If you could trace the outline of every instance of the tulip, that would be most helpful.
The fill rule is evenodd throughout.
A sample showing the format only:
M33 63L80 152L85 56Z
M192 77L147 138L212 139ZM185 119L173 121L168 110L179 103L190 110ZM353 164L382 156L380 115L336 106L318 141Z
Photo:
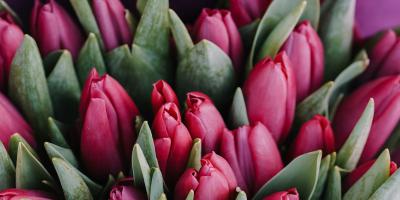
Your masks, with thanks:
M159 110L154 120L153 124L153 128L155 141L154 141L157 158L161 171L167 182L171 186L175 185L177 180L186 168L188 160L192 145L192 140L188 130L185 126L181 121L181 116L178 107L173 103L167 103L162 106Z
M153 89L151 95L151 100L153 111L153 113L157 113L160 107L166 103L170 102L175 103L175 105L179 106L179 103L177 97L175 93L169 84L163 80L160 80L153 84Z
M344 190L346 191L363 176L370 168L373 164L374 164L375 160L372 160L368 161L363 164L362 164L355 169L349 174L348 174L344 180L343 185ZM390 175L392 175L397 169L397 167L396 163L392 161L391 163L390 161Z
M297 102L302 100L317 89L319 88L323 81L324 73L324 52L323 45L316 31L312 27L309 21L303 21L298 25L290 35L285 43L281 49L286 52L293 65L292 65L294 74L296 78L297 98Z
M375 154L379 151L391 134L391 133L399 121L400 117L400 76L389 76L374 80L363 85L354 91L352 94L345 98L339 106L333 121L333 128L335 135L336 149L340 149L348 137L365 108L370 98L374 98L375 102L375 111L371 129L360 160L361 163L372 159Z
M369 55L371 62L363 76L364 79L376 78L389 75L400 75L400 38L398 38L393 30L389 30L383 35L377 43L372 49L369 53Z
M16 108L12 104L4 95L0 93L0 122L1 120L0 127L0 140L4 145L7 150L10 138L13 134L18 133L28 142L31 146L36 147L36 143L33 136L33 132L30 126L18 112Z
M105 47L108 51L112 50L117 47L123 44L131 44L133 39L133 33L129 26L126 18L125 17L125 9L120 0L92 0L92 6L96 20L100 30Z
M178 200L184 200L190 191L190 190L194 190L194 199L199 200L203 199L212 200L228 199L235 193L235 189L237 184L234 174L231 168L225 159L212 152L212 153L205 155L201 161L201 168L197 171L192 168L187 169L180 178L177 183L175 189L175 194L174 198Z
M198 138L202 140L203 153L210 153L211 151L218 150L221 138L224 131L225 125L223 118L214 105L211 99L206 95L202 93L198 92L191 92L187 94L186 105L187 103L187 109L185 115L185 121L191 135L193 139Z
M272 134L275 140L280 143L284 141L287 136L293 120L296 100L296 91L295 78L293 75L290 62L285 52L283 52L278 54L274 60L267 58L263 59L253 68L244 84L243 90L249 119L252 125L259 121L265 125Z
M118 82L108 75L100 77L94 68L86 81L81 98L80 107L80 112L83 125L81 139L81 154L83 162L89 173L98 179L103 180L110 174L114 174L123 171L125 165L130 159L132 148L136 138L134 126L135 117L140 114L135 104L124 89Z
M35 0L35 2L30 20L30 26L31 32L34 37L37 41L38 45L43 56L47 55L55 50L66 49L70 51L75 59L78 55L83 42L83 38L79 29L79 28L65 10L53 0L49 0L49 2L45 4L41 4L40 0Z
M178 0L170 0L169 2L171 7L185 23L191 23L198 17L201 12L203 8L214 8L218 1L216 0L204 0L198 1Z
M269 195L268 196L263 198L263 200L299 200L300 198L298 193L296 189L297 188L292 188L286 191L277 192Z
M335 146L333 130L332 131L331 125L328 119L320 115L316 115L310 120L306 122L301 126L300 130L293 143L289 152L289 158L292 159L297 157L303 154L317 150L322 150L325 155L331 153L335 151Z
M230 12L226 10L208 9L203 9L200 15L195 24L194 31L194 36L196 41L200 41L204 39L208 40L214 43L218 46L230 57L235 68L237 72L240 72L242 67L243 51L243 47L240 34L231 16Z
M229 0L230 4L230 8L229 9L232 13L233 18L238 26L240 27L249 24L255 20L262 17L267 9L272 0Z
M147 199L145 194L141 191L134 187L133 186L133 178L125 178L123 179L118 181L118 182L111 190L109 196L109 200L145 200Z
M0 13L0 91L4 91L7 88L8 78L12 61L17 50L21 44L23 40L24 35L20 28L15 24L11 16L7 13Z
M0 191L0 199L9 200L22 200L26 199L33 200L50 200L55 198L49 194L46 193L41 191L31 190L19 189L9 188L11 189L7 189Z
M277 144L272 136L262 123L257 123L254 127L244 126L232 131L226 130L223 135L221 145L221 154L228 162L234 171L239 187L249 195L256 193L262 186L284 167Z

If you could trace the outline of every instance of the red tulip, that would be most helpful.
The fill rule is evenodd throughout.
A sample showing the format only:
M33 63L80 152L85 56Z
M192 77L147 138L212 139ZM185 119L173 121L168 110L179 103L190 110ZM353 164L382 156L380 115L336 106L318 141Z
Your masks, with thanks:
M8 78L12 61L16 52L23 40L24 35L20 28L15 24L11 16L7 13L0 13L0 91L4 91L7 88Z
M192 139L189 132L185 126L181 121L181 116L178 107L173 103L167 103L160 108L154 120L153 125L154 136L155 140L154 142L156 151L157 159L159 163L161 171L169 184L170 185L174 185L179 177L184 171L186 169L187 163L192 145Z
M220 142L225 126L224 120L211 100L208 96L199 92L191 92L187 94L186 103L188 107L185 114L185 121L191 135L193 139L200 138L202 141L203 153L210 153L211 151L218 150Z
M226 10L208 9L203 9L200 15L195 24L194 30L195 40L198 41L206 39L214 43L222 49L231 59L236 70L236 71L240 72L242 68L243 52L243 47L240 34L231 16L230 12Z
M166 103L170 102L175 103L175 105L179 106L179 103L177 97L175 93L169 84L163 80L160 80L153 84L153 89L151 95L151 101L154 114L155 113L157 113L160 107Z
M299 200L300 198L298 193L296 189L297 188L292 188L286 191L277 192L267 196L268 197L264 197L263 200Z
M345 98L339 106L333 121L333 125L335 136L336 148L339 149L344 143L348 137L362 113L370 98L374 98L375 102L375 111L371 130L362 154L360 161L362 163L366 161L371 160L384 144L399 121L400 117L400 76L388 76L390 77L385 77L369 82L357 89L349 96Z
M109 174L117 173L124 169L124 163L129 161L133 145L136 139L134 124L135 117L139 114L135 104L120 84L110 76L106 75L99 77L96 70L93 68L85 84L82 95L80 105L80 113L83 120L83 125L81 139L81 153L83 162L89 173L93 176L99 179L103 179L107 178Z
M284 141L287 136L293 120L296 100L296 91L295 78L293 75L291 65L289 59L284 52L278 54L274 60L267 58L261 61L253 68L244 84L244 95L249 119L252 125L259 121L265 125L272 134L275 140L280 143Z
M289 152L289 158L292 159L297 157L303 154L317 150L322 150L325 155L331 153L335 151L335 147L334 136L329 120L323 116L319 115L313 116L313 118L302 125L299 132L294 141Z
M236 176L238 182L238 186L245 191L249 196L256 192L270 179L284 167L279 150L272 136L262 123L257 123L254 127L244 126L232 131L226 130L222 137L221 148L221 154L228 162L232 168Z
M45 56L52 52L56 50L65 49L69 50L74 57L76 58L79 52L83 42L83 38L79 29L79 28L65 10L54 1L56 0L49 0L49 2L43 5L39 0L35 0L35 2L30 20L30 27L32 35L33 35L38 43L41 53Z
M230 0L230 11L232 12L233 18L238 26L240 27L246 25L263 16L265 12L272 0Z
M314 91L319 88L323 81L324 71L324 51L322 43L316 31L314 30L309 21L303 21L296 27L287 40L281 49L286 52L292 64L294 74L296 78L297 98L298 102L302 100Z
M235 189L237 185L235 177L233 172L228 163L221 157L214 153L209 154L204 156L201 162L201 167L199 171L191 168L186 170L177 183L175 189L175 194L174 198L178 200L186 199L187 194L192 190L194 191L194 199L197 200L207 199L208 200L214 200L229 199L229 197L235 193Z
M133 39L133 33L129 26L127 21L125 17L125 9L120 0L92 0L92 6L102 37L106 49L109 51L123 44L131 44Z
M0 93L0 122L1 120L0 127L0 140L4 145L7 150L8 148L9 140L12 135L16 133L19 133L31 146L36 147L36 143L34 139L32 130L28 123L24 119L17 110L12 104L4 95Z
M55 199L54 197L48 194L41 191L31 190L19 189L9 188L11 189L7 189L0 191L0 199L9 200L22 200L26 199L33 200L48 200Z
M133 178L125 178L125 179L118 181L118 182L111 190L109 196L109 200L145 200L147 199L145 194L141 191L134 187L133 186Z

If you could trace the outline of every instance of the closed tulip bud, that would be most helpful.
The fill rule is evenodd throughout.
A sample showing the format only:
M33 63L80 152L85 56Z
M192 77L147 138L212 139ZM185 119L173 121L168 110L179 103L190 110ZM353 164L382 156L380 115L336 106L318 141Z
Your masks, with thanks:
M99 77L96 70L93 68L84 86L80 104L80 112L83 123L81 138L81 154L83 162L90 174L98 179L103 180L110 174L114 174L124 170L124 167L130 159L132 148L136 138L134 123L135 118L139 113L135 104L120 84L110 76L106 75Z
M79 28L68 14L61 6L57 4L55 0L49 0L49 2L45 4L41 4L40 0L35 0L35 2L30 20L30 26L31 32L37 42L41 52L44 57L53 51L62 49L66 49L70 51L72 55L76 58L83 43L83 38L79 29Z
M156 114L161 106L169 102L175 103L179 107L179 103L177 97L175 93L169 84L163 80L160 80L153 84L153 89L151 95L151 101L154 115L155 114Z
M131 44L133 39L133 33L129 26L127 21L125 17L126 12L124 7L120 1L121 0L92 0L92 6L97 23L99 27L100 31L105 47L108 51L112 50L117 47L124 44Z
M186 105L187 103L187 109L185 113L185 121L191 135L193 139L198 138L202 140L203 153L210 153L211 151L218 150L222 134L226 126L223 119L221 115L211 100L208 96L202 93L198 92L191 92L187 94Z
M194 190L194 200L203 200L201 199L213 200L228 199L235 193L235 189L237 184L234 174L231 168L225 159L221 157L214 153L206 154L201 161L201 167L199 171L197 171L194 169L190 168L185 171L178 181L175 188L175 194L174 198L178 200L184 200L190 191L190 190Z
M55 198L49 194L46 193L41 191L33 190L18 189L10 188L11 189L7 189L0 191L0 199L9 200L22 200L26 199L35 200L50 200Z
M13 21L11 16L7 13L0 13L0 91L4 91L7 88L8 78L12 61L16 52L23 40L24 35L20 28Z
M32 130L29 125L18 112L17 110L11 103L4 95L0 93L0 122L1 120L0 127L0 140L4 145L7 150L8 148L9 140L11 136L15 133L19 133L31 146L36 147L36 143L32 134Z
M257 123L254 127L244 126L232 131L226 130L223 135L221 145L221 154L228 162L234 171L239 187L245 191L249 195L256 193L264 184L284 167L277 144L272 136L262 123Z
M189 132L185 126L181 121L181 116L178 107L173 103L167 103L162 106L159 110L154 120L153 124L153 128L155 141L154 141L157 158L160 166L161 171L167 182L171 186L175 185L177 180L186 168L188 160L192 145L192 139Z
M251 123L262 122L272 134L275 140L280 143L284 141L290 129L294 115L296 100L296 91L295 78L293 75L290 61L284 52L278 54L274 60L267 58L263 59L253 68L244 84L244 95L249 119Z
M296 189L297 188L292 188L286 191L277 192L269 195L268 196L263 198L263 200L299 200L300 198L298 193Z
M339 149L344 144L362 113L370 98L373 98L375 102L375 111L371 129L360 160L361 163L372 159L374 156L382 147L391 134L400 119L400 76L389 76L387 77L383 77L367 83L358 88L350 95L344 99L338 108L333 121L333 127L335 135L336 148Z
M238 26L240 27L249 24L255 20L262 17L272 0L230 0L230 11L232 12L233 18Z
M323 116L317 115L310 120L306 122L301 126L300 130L293 143L289 152L289 158L292 159L297 157L303 154L317 150L322 150L325 155L333 152L335 149L334 135L329 120Z
M319 88L323 81L324 71L324 51L322 43L316 31L314 30L309 21L303 21L298 25L290 35L285 43L281 49L286 52L288 56L291 61L294 74L296 79L297 99L298 102L302 100L314 91Z
M194 31L194 36L196 41L200 41L204 39L208 40L214 43L224 51L230 57L235 68L237 72L240 72L242 68L243 51L243 47L240 34L231 16L230 12L226 10L208 9L203 9L200 15L195 24Z
M126 178L122 180L119 180L117 184L113 187L112 188L109 195L109 200L145 200L147 199L145 194L144 193L133 186L133 178Z

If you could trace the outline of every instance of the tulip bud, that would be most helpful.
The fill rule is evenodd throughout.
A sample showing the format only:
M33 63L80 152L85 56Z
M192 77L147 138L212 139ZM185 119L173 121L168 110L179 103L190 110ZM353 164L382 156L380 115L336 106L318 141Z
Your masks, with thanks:
M202 140L203 153L210 153L211 151L218 150L221 138L225 127L226 127L223 119L221 115L217 109L214 105L211 99L206 95L202 93L198 92L191 92L187 94L186 103L188 107L185 114L185 121L191 135L193 139L198 138Z
M228 162L234 171L239 187L249 195L256 193L264 184L284 167L279 150L272 136L262 123L257 123L254 127L246 126L241 127L231 132L231 131L226 130L223 135L221 145L221 154Z
M292 188L286 191L277 192L267 196L268 197L264 197L263 200L299 200L300 198L298 193L296 189L297 188Z
M338 108L333 121L333 127L335 135L336 148L339 149L344 144L362 113L370 98L373 98L375 102L375 111L371 129L361 157L360 162L362 163L373 158L375 154L379 151L391 134L400 119L400 76L389 76L374 80L363 85L357 89L349 96L344 99Z
M41 191L33 190L18 189L10 188L11 189L7 189L0 191L0 199L9 200L7 199L18 200L28 199L37 200L50 200L55 198L49 194L46 193Z
M159 108L166 103L170 102L175 103L175 105L179 106L179 103L177 97L175 93L169 84L163 80L160 80L153 84L153 89L151 95L151 100L153 111L154 114L158 112Z
M238 26L240 27L249 24L258 18L261 18L264 14L265 12L272 0L230 0L230 10L232 13L233 18Z
M306 122L301 126L300 130L293 143L289 152L289 158L293 159L303 154L317 150L322 150L325 155L335 151L335 146L333 130L332 131L331 125L328 119L321 115L316 115L310 120Z
M133 186L133 178L124 178L126 179L119 180L117 184L111 189L109 196L109 200L145 200L147 199L145 194L141 191L134 187Z
M263 123L272 134L275 140L280 143L284 141L287 136L293 120L296 100L296 91L295 78L293 75L290 61L284 52L278 54L274 60L267 58L263 59L253 68L244 84L244 95L249 119L251 124L254 124L259 121Z
M242 68L243 51L243 47L240 34L231 16L230 12L226 10L208 9L203 9L200 15L195 24L194 31L194 36L196 41L200 41L206 39L214 43L224 51L230 57L235 68L237 72L240 72Z
M199 171L191 168L186 170L180 178L177 183L175 189L175 194L174 198L178 200L184 200L190 191L190 190L194 190L194 199L203 199L212 200L229 199L230 196L235 193L235 189L237 185L235 177L233 172L226 160L214 153L206 154L201 161L201 167Z
M36 143L32 134L32 130L28 123L24 119L18 112L17 110L11 103L4 95L0 93L0 122L1 120L0 127L0 140L4 145L7 150L8 148L9 140L11 136L15 133L19 133L31 146L36 147Z
M40 50L43 56L47 55L53 51L62 49L66 49L70 51L74 58L76 58L83 43L83 38L79 29L79 28L65 10L53 0L49 0L49 2L43 5L39 0L35 0L30 21L30 26L31 32L38 44Z
M23 40L24 35L20 28L14 23L11 16L7 13L0 13L0 91L4 91L7 88L8 78L12 61L17 50L21 44Z
M322 43L318 35L311 25L309 21L303 21L298 25L290 35L285 43L282 48L282 51L286 51L287 54L292 64L293 70L296 80L297 98L297 102L302 100L314 91L320 87L323 81L324 71L324 51Z
M136 139L134 124L135 117L139 114L135 104L120 84L110 76L106 75L99 77L96 70L93 68L84 86L80 104L80 112L83 124L81 139L81 152L83 163L91 175L102 180L106 178L110 174L114 174L124 170L124 164L128 164L130 158L133 145Z
M173 103L167 103L162 106L159 110L153 122L153 126L155 141L154 141L157 158L160 166L161 171L167 182L171 186L175 185L177 180L184 171L186 169L187 163L192 145L192 140L188 130L185 126L181 121L181 116L178 107Z
M120 0L92 0L92 6L102 37L106 49L109 51L123 44L131 44L133 39L133 34L131 30L125 17L125 9Z

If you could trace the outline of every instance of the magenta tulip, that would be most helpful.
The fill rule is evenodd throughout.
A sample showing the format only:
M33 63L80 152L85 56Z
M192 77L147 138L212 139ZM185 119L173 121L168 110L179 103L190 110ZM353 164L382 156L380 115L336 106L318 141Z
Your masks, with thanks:
M37 42L43 57L56 50L65 49L69 50L73 56L73 57L77 57L81 47L83 43L83 38L79 29L79 28L68 14L61 6L57 4L55 0L49 0L49 2L45 4L41 4L40 0L35 0L35 2L30 20L30 26L31 32Z
M348 137L365 108L370 98L374 98L375 102L375 111L371 130L362 154L360 160L361 163L372 159L375 155L383 146L386 141L399 121L400 117L400 76L390 76L386 77L383 77L367 83L354 91L351 95L345 98L339 106L333 121L333 127L335 135L336 148L339 149L344 143Z
M109 51L123 44L131 44L133 39L133 33L129 26L126 18L125 17L126 12L124 7L120 1L121 0L92 0L92 6L102 37L106 49Z
M232 168L236 176L238 182L238 186L250 196L258 191L261 187L263 185L284 167L277 144L272 136L262 123L257 123L254 127L244 126L232 131L226 130L222 137L221 148L221 154L228 162Z
M147 199L145 194L144 193L133 186L133 178L124 178L126 179L119 180L115 186L111 189L109 196L109 200L145 200Z
M161 106L169 102L175 103L175 105L179 106L179 103L177 97L175 93L169 84L163 80L160 80L153 84L153 89L151 95L151 101L154 115L155 114L156 114Z
M98 179L103 180L110 174L114 174L124 170L124 166L129 163L133 145L136 139L134 124L135 118L139 113L135 104L120 84L110 76L106 75L99 77L96 70L93 68L85 84L82 95L80 105L80 112L83 125L81 139L81 154L83 162L89 173Z
M211 151L215 151L219 149L221 137L223 133L226 126L222 117L210 98L206 95L202 93L198 92L191 92L187 94L186 105L187 103L187 109L185 115L185 121L191 135L193 139L198 138L202 140L203 153L210 153Z
M263 16L265 12L272 0L230 0L230 10L232 13L233 18L238 26L240 27L246 25Z
M290 129L294 115L296 100L296 91L295 78L292 72L292 68L289 59L284 52L278 54L274 60L267 58L263 59L253 68L244 84L244 95L249 119L251 123L262 122L272 134L275 140L280 143L285 140Z
M174 186L179 177L183 173L186 168L188 160L192 145L192 139L187 128L185 126L181 121L181 115L177 106L173 103L167 103L162 106L159 110L154 120L153 124L153 128L155 141L154 141L157 158L161 171L167 182L170 186Z
M218 46L230 57L235 68L237 72L241 71L243 67L243 47L240 34L231 16L230 12L226 10L208 9L203 9L200 15L195 24L194 31L194 36L196 41L199 41L205 39L210 41L214 43Z
M190 190L194 190L194 200L203 200L201 199L214 200L228 199L235 193L235 189L237 184L234 174L231 168L225 159L218 155L213 152L209 154L205 155L201 161L201 167L199 171L197 171L194 169L190 168L185 171L178 181L175 188L175 194L174 199L180 200L184 200L190 191Z
M15 24L11 16L7 13L0 13L0 91L4 91L7 88L8 78L12 61L16 52L23 40L24 35L20 28Z
M9 188L11 189L7 189L0 191L0 199L5 200L22 200L26 199L33 200L47 200L56 199L51 195L41 191L31 190L19 189Z
M292 188L286 191L277 192L269 195L268 196L263 198L263 200L300 200L299 194L298 193L296 189L297 188Z
M309 21L303 21L296 27L287 40L281 49L286 52L292 64L294 74L296 79L297 97L297 102L301 101L310 94L320 87L323 81L324 71L324 51L322 43L316 31L314 30Z
M325 155L331 153L335 151L335 144L333 131L330 123L328 119L320 115L316 115L310 120L306 122L301 126L300 130L293 143L289 152L289 158L293 159L303 154L317 150L322 150Z

